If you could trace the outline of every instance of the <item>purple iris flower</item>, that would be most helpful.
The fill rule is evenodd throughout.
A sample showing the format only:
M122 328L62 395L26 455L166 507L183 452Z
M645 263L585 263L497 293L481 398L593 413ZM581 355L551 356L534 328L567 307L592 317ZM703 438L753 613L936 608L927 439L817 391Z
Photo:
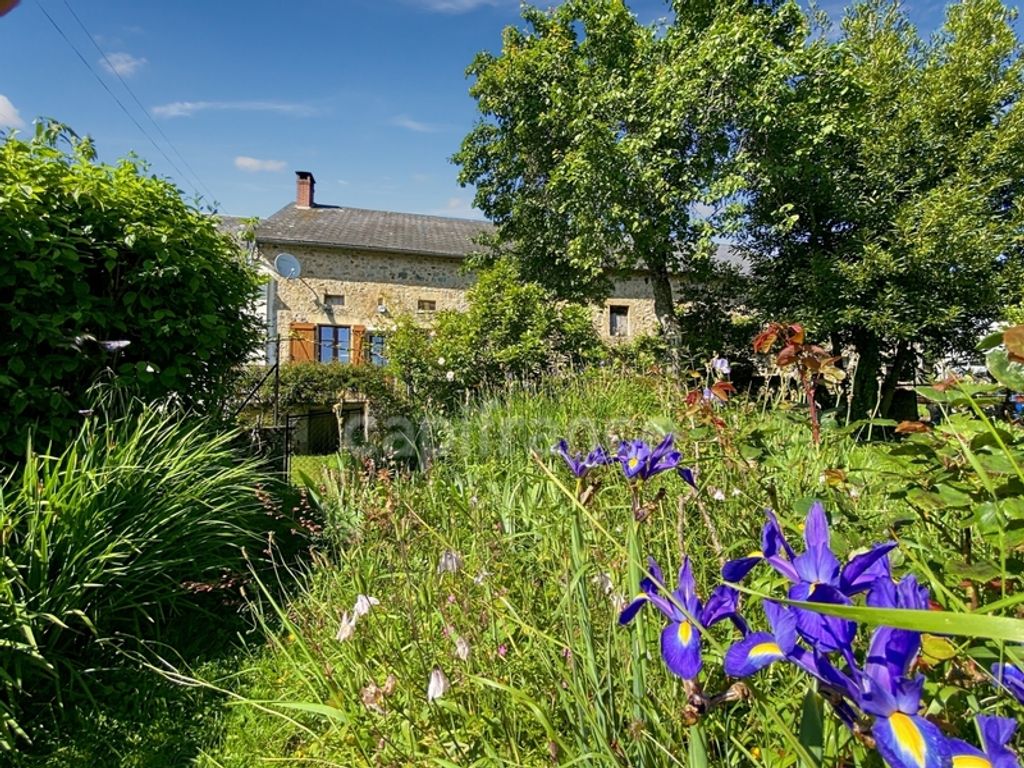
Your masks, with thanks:
M786 541L777 518L771 510L767 510L766 515L768 519L762 530L762 538L761 549L745 557L736 559L728 562L723 566L722 573L723 577L726 581L739 582L759 563L767 559L780 556L791 561L796 558L796 554Z
M892 768L930 768L950 765L950 746L938 727L919 715L924 676L906 677L919 652L921 644L920 634L914 631L882 626L873 631L863 670L852 670L857 683L856 697L862 710L876 717L872 730L878 750ZM928 590L920 585L912 575L895 584L887 577L878 579L868 595L867 604L873 607L923 610L928 607Z
M772 632L753 632L735 644L727 651L724 661L725 674L736 677L747 677L776 661L786 659L797 650L796 611L765 599L762 604Z
M723 577L732 582L741 579L762 559L793 583L788 593L788 599L849 605L851 597L866 590L879 578L889 574L888 552L896 546L894 542L885 542L853 558L843 567L829 545L829 532L827 519L821 502L814 502L807 516L804 531L805 551L798 556L786 542L777 521L771 514L762 536L762 552L725 563ZM849 649L856 632L856 622L797 608L797 629L801 636L821 652L828 653Z
M595 467L608 464L612 461L603 447L599 445L585 457L579 452L571 455L566 439L561 439L552 450L558 455L564 459L573 475L579 478L585 477L589 471Z
M1017 723L1011 718L1007 718L979 715L976 719L981 733L983 749L979 749L958 739L950 739L950 748L953 765L957 767L975 766L977 768L1020 768L1020 764L1016 756L1007 746L1011 739Z
M693 468L681 466L677 466L677 471L680 477L695 490L697 489L696 476L697 472Z
M869 675L865 675L861 694L862 710L876 717L871 732L875 739L877 749L891 768L943 768L950 765L950 744L935 724L918 714L925 677L921 674L914 679L899 678L889 687L885 687Z
M673 469L678 465L681 455L678 451L673 450L673 436L669 433L659 445L652 450L645 441L635 440L623 443L619 448L616 458L621 463L624 475L628 480L633 481L637 479L647 480L659 473Z
M765 600L762 605L771 628L770 632L757 632L749 633L727 651L724 661L724 670L729 676L746 677L777 661L787 661L796 665L820 681L824 687L842 696L853 697L855 693L855 685L849 677L835 668L823 654L811 652L798 644L797 613L796 609ZM850 704L837 698L832 705L836 713L847 726L852 728L857 716Z
M1024 671L1014 665L997 663L992 666L991 672L997 684L1001 686L1011 693L1021 704L1024 704Z
M731 367L728 359L721 357L716 357L711 360L711 368L724 376L729 376L731 372Z
M654 558L649 558L648 567L650 575L641 582L642 592L621 611L619 625L627 625L647 603L652 603L670 621L661 634L661 653L669 669L683 679L694 680L703 666L700 635L703 630L725 619L729 619L746 632L746 624L738 614L739 592L725 585L716 586L705 605L698 596L689 558L687 556L679 573L677 588L666 597L659 593L667 590L660 568Z

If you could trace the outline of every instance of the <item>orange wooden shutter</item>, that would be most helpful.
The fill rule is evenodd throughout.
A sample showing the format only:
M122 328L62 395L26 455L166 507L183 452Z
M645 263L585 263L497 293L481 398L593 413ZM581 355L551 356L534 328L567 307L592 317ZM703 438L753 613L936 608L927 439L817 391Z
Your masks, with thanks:
M352 326L352 350L351 361L354 365L363 363L363 344L365 333L365 326L360 325Z
M290 353L289 358L291 362L312 362L318 360L315 351L315 338L316 328L315 324L293 322L290 326Z

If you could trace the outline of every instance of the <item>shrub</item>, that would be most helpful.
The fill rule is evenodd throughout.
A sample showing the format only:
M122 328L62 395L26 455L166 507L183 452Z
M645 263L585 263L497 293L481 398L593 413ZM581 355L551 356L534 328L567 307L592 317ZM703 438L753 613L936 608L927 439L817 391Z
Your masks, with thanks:
M479 273L478 281L468 293L468 309L464 312L439 312L434 329L428 331L417 326L411 319L401 318L389 342L389 359L397 375L417 398L451 406L471 392L500 386L511 380L537 380L553 370L582 366L602 359L604 351L587 309L577 304L557 302L551 293L537 284L523 281L515 264L509 261L500 261L492 267Z
M213 432L201 421L185 419L173 411L147 405L131 416L109 421L89 420L62 455L51 456L29 449L19 476L8 478L0 487L0 559L4 571L0 597L0 713L0 747L10 747L17 728L13 715L27 699L44 699L76 668L79 651L93 638L125 633L137 637L157 633L169 617L190 604L190 595L246 569L243 546L259 552L266 532L279 526L266 514L266 479L256 461L242 457L233 449L234 433Z
M357 366L337 362L327 363L285 363L281 367L278 397L282 412L314 406L328 406L336 404L345 392L353 392L369 401L374 412L385 415L404 414L410 407L405 397L397 391L392 377L379 367L365 365ZM252 394L244 408L247 413L254 414L272 409L274 401L274 379L266 366L253 365L244 368L235 383L233 396L238 408L243 407L243 399Z
M39 124L35 138L26 142L11 135L0 145L0 249L8 265L0 274L0 369L0 398L8 405L0 415L0 460L22 457L29 432L34 432L37 444L66 444L79 425L78 411L89 407L87 390L102 370L113 369L115 382L150 400L174 393L185 405L201 408L220 401L231 370L249 356L258 338L258 320L249 311L259 280L230 239L218 232L215 219L187 204L172 183L148 175L145 165L133 157L112 166L97 163L92 143L58 124ZM56 145L62 138L70 145L65 152ZM130 342L119 348L109 342Z

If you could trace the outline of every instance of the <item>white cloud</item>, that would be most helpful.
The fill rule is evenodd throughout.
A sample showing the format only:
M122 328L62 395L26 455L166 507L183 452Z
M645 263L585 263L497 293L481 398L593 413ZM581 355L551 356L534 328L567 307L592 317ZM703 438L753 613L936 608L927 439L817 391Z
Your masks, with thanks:
M18 111L8 98L0 93L0 128L11 128L18 129L23 128L25 124Z
M235 167L241 170L249 172L276 172L284 170L287 162L278 160L260 159L244 156L236 156L234 160Z
M141 67L147 63L146 59L141 57L137 57L125 52L116 52L107 54L98 62L109 72L124 77L129 77L136 73Z
M190 117L199 112L208 111L256 111L273 112L298 116L309 116L316 113L315 109L307 105L287 102L265 101L180 101L153 107L151 111L158 116L167 118L176 117Z
M430 133L438 131L440 127L430 124L415 120L406 115L399 115L392 118L390 122L392 125L406 129L414 132L423 133Z
M446 13L465 13L485 6L490 7L518 4L508 0L406 0L424 9L430 11Z

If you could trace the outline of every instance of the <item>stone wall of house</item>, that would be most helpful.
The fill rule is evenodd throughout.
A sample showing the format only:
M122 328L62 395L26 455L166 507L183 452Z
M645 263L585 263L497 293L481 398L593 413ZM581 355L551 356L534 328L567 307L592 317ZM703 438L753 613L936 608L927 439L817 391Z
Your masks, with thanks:
M601 306L593 309L595 326L604 341L612 343L628 342L638 337L655 333L659 327L649 278L642 275L636 275L628 278L621 278L615 282L610 298ZM611 307L627 307L628 335L621 337L611 337ZM683 285L680 281L673 281L673 296L677 302L682 297Z
M282 337L287 338L292 323L365 327L367 333L388 331L393 325L393 317L410 314L428 325L434 315L423 302L433 302L433 310L463 310L466 306L466 290L474 283L472 274L464 272L462 259L405 254L311 247L264 245L259 256L269 266L278 252L286 251L297 257L301 265L301 278L276 281L276 326ZM592 310L595 327L605 341L622 342L655 332L657 324L649 281L643 275L617 281L611 298ZM628 335L612 339L610 310L612 306L626 307ZM289 361L289 344L281 345L281 361Z
M290 280L278 279L276 302L277 328L286 337L292 323L364 326L368 332L388 330L393 324L393 318L405 314L421 317L427 324L434 313L420 309L421 302L433 302L436 310L465 308L465 291L473 282L472 275L462 274L462 260L389 253L310 248L290 246L286 248L263 247L261 257L269 263L277 252L284 250L296 256L301 265L301 277ZM288 353L283 346L281 359L288 360Z

